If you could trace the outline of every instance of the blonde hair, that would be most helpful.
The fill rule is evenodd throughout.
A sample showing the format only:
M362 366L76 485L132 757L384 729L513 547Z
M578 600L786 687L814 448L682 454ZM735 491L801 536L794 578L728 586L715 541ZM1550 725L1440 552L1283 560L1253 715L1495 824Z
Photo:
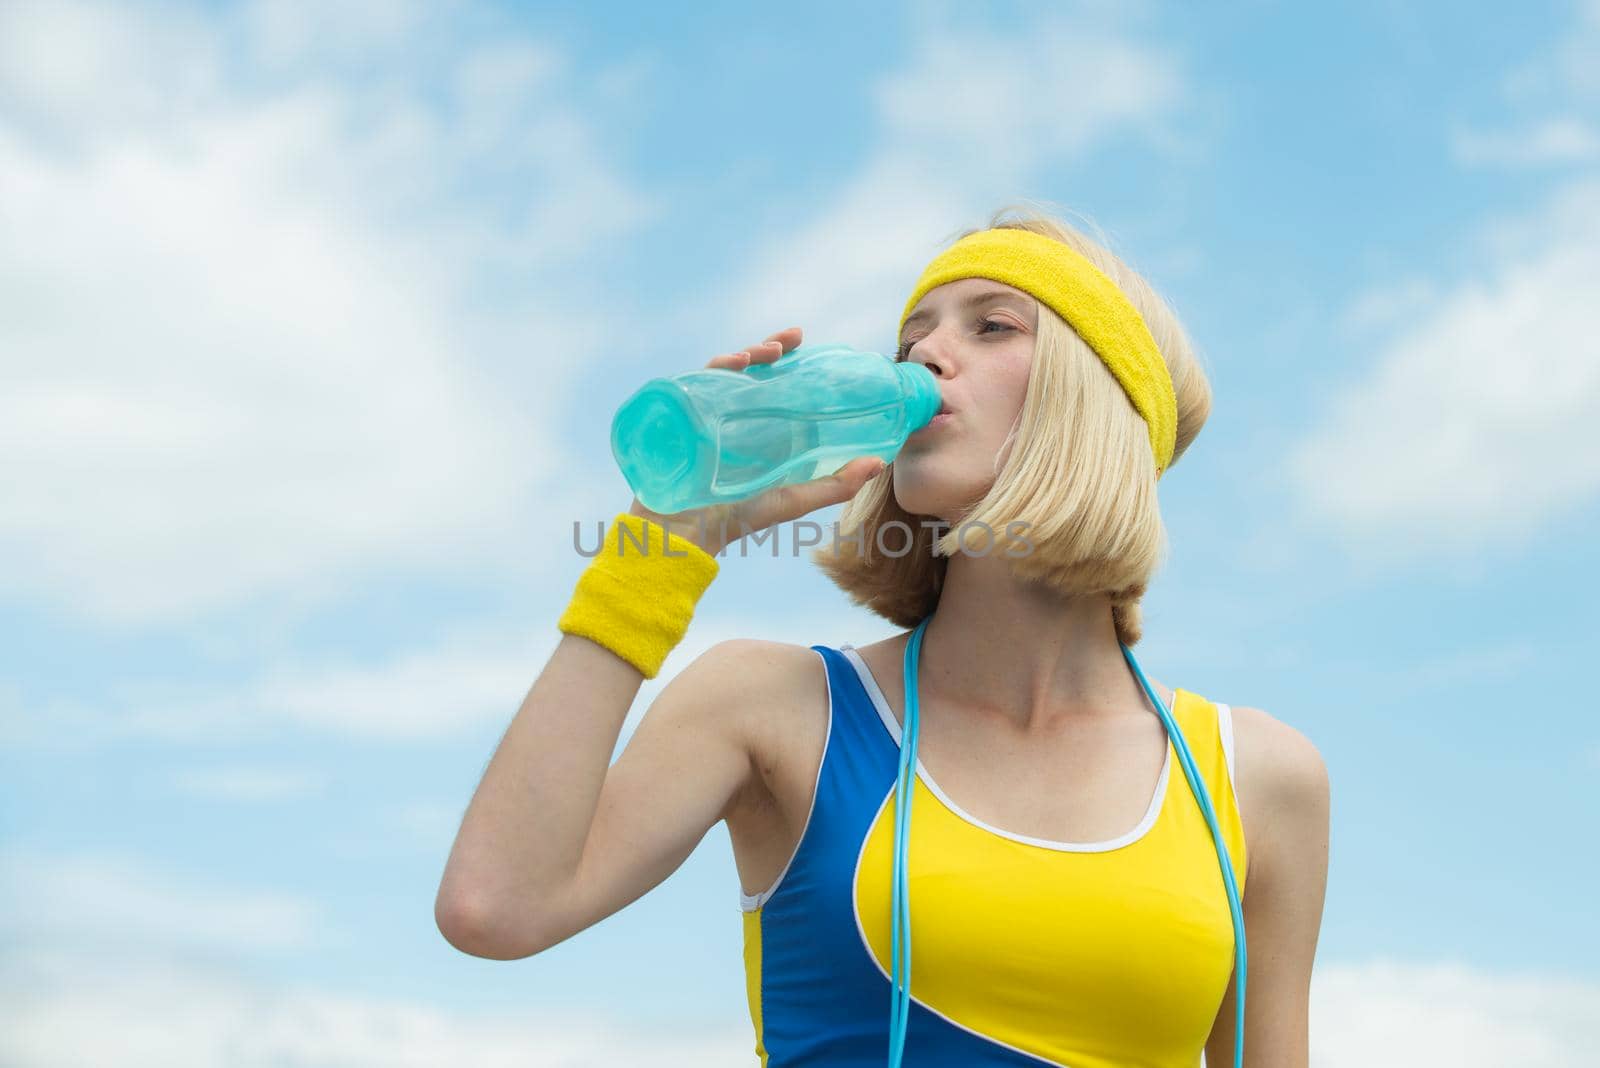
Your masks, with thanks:
M1109 594L1117 638L1131 648L1143 636L1140 601L1154 572L1164 563L1168 547L1156 490L1157 476L1147 426L1109 369L1061 317L1041 303L1034 351L1023 406L998 456L994 485L943 534L900 506L893 493L893 465L868 482L845 506L835 543L812 550L812 560L855 602L902 627L914 627L937 606L949 557L959 551L1000 554L1017 574L1072 596ZM1177 399L1176 463L1204 425L1211 409L1211 389L1198 355L1170 307L1143 278L1112 253L1031 200L997 210L986 228L1022 228L1061 241L1087 257L1121 289L1145 320L1172 377ZM880 533L898 522L902 533Z

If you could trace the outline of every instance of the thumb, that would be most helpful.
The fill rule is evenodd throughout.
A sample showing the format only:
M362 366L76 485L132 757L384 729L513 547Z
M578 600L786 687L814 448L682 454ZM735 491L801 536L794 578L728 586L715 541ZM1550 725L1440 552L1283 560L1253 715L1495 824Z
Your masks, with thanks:
M813 481L822 502L814 507L821 507L850 500L871 480L884 472L888 466L886 462L876 457L859 457L846 464L831 475Z
M887 462L877 457L862 457L853 460L835 474L848 473L850 476L849 480L858 489L868 481L885 471L888 466Z
M757 499L756 507L752 509L757 523L763 525L791 520L828 506L849 500L872 478L883 472L888 465L877 457L858 457L831 474L804 482L785 485L770 490Z

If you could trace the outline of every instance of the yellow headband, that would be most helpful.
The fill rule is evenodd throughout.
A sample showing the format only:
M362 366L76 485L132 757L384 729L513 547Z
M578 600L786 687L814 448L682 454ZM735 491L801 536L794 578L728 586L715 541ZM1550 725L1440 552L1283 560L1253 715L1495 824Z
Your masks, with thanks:
M997 227L966 236L933 259L921 275L901 316L901 329L920 299L931 289L959 279L978 277L992 279L1025 291L1059 314L1106 364L1146 422L1159 477L1173 456L1176 434L1176 398L1169 371L1142 317L1118 287L1085 257L1063 243L1031 231Z

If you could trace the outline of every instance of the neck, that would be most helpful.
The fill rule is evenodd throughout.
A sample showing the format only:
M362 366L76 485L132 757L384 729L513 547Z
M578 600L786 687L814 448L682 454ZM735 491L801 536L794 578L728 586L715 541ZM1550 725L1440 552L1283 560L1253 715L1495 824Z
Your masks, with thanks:
M937 609L924 632L919 668L919 693L979 715L1009 720L1020 734L1046 734L1068 721L1126 715L1131 709L1150 710L1147 696L1123 654L1115 632L1110 596L1069 597L1014 575L1002 554L970 555L959 553L949 558Z

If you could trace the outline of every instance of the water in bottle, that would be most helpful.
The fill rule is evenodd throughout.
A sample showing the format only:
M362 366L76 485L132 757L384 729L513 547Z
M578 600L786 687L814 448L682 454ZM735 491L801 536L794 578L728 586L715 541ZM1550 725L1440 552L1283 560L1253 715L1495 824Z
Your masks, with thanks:
M650 380L627 399L615 414L611 436L613 455L635 495L650 510L665 514L744 499L775 486L806 481L832 473L852 459L869 455L892 461L908 436L929 422L942 405L935 376L923 366L836 344L801 346L769 364L755 364L742 371L708 368Z

